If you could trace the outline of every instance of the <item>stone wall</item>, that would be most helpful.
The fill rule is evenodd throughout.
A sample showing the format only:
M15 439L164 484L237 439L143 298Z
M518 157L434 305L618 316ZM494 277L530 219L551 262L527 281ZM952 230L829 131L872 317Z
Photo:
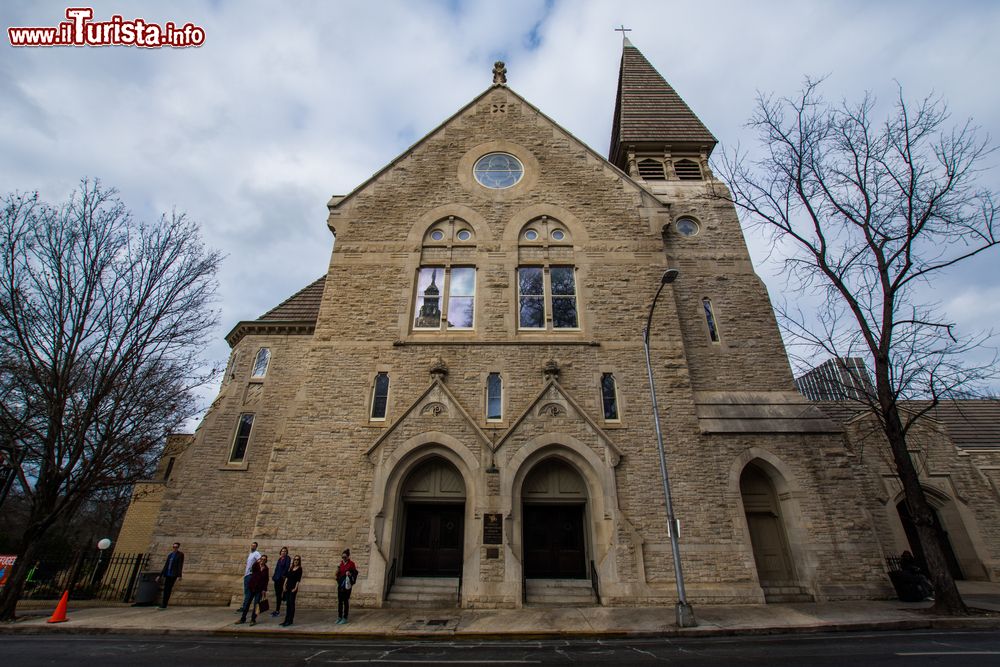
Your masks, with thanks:
M549 456L559 456L577 469L588 486L587 552L599 570L605 604L673 603L673 575L642 341L648 309L667 266L680 268L681 278L663 291L652 325L651 348L690 595L695 602L751 602L763 600L740 499L739 473L749 461L762 461L775 476L800 584L818 599L878 596L887 591L883 564L861 496L855 463L839 435L744 433L704 434L698 424L695 391L790 391L792 379L763 284L753 272L733 207L709 198L710 183L682 183L646 191L503 87L486 93L347 198L335 199L328 223L338 234L314 335L244 337L235 348L239 363L200 428L184 464L184 478L169 483L157 530L160 555L173 538L183 541L188 560L177 600L220 601L239 594L243 557L252 538L268 553L285 544L304 558L303 604L326 604L335 594L332 574L342 548L349 546L362 574L353 597L361 605L381 605L387 567L399 550L400 521L390 491L404 470L424 455L441 455L461 470L467 485L464 605L485 607L520 605L521 565L518 485L531 466ZM430 257L477 266L476 325L473 331L413 332L414 284L421 262ZM517 328L517 267L526 263L572 264L576 270L580 330L522 331ZM474 159L489 151L509 152L526 165L525 179L509 190L486 190L469 176ZM424 249L424 230L451 214L474 229L474 246ZM573 247L518 246L522 226L543 214L565 225ZM484 511L505 513L505 541L500 559L487 559L479 539ZM257 414L245 465L226 464L239 414ZM499 371L504 379L504 416L500 422L485 421L485 377ZM598 380L608 371L617 378L621 419L603 420ZM370 421L373 379L381 371L391 377L386 420ZM249 364L260 345L272 348L271 371L260 386L249 381ZM703 227L698 237L677 238L668 224L681 215L693 215ZM712 298L723 340L709 342L700 299ZM435 388L430 369L441 359L450 370ZM559 365L558 385L549 384L544 369L551 360ZM432 398L447 409L437 414L421 412ZM494 459L500 474L485 472Z

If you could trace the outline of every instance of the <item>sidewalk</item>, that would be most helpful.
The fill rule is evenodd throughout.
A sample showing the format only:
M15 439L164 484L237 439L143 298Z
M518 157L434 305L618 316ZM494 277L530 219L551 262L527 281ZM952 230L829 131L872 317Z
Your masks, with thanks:
M1000 584L961 582L967 604L993 614L956 618L928 615L929 602L870 601L722 606L710 605L696 606L697 628L676 628L673 608L531 607L515 610L474 610L460 609L418 610L392 609L355 609L348 625L336 625L335 611L299 609L295 624L288 628L278 627L281 619L265 614L255 626L233 624L239 618L231 607L173 607L162 611L155 608L122 606L75 608L71 602L68 623L46 624L52 609L26 609L18 623L0 625L0 634L15 633L155 634L174 635L222 635L336 637L357 639L430 638L444 639L563 638L649 636L714 636L838 631L936 629L1000 629Z

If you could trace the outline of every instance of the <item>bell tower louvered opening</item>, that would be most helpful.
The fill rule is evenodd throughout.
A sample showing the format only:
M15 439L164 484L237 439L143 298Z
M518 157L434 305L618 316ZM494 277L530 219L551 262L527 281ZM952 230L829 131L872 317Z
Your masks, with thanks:
M659 160L646 158L639 161L637 165L639 176L645 180L666 180L666 176L663 163Z
M679 180L703 180L703 176L699 164L693 160L681 159L674 162L674 170Z

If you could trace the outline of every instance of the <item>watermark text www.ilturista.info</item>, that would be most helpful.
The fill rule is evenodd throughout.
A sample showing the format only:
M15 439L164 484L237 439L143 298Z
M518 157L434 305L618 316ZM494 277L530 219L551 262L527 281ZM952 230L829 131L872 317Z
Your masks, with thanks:
M180 48L201 46L205 41L205 29L189 22L180 27L170 20L162 25L147 22L141 18L126 20L120 15L113 15L109 21L93 21L93 9L85 7L73 7L65 9L66 20L53 27L11 27L7 29L10 44L15 47L96 46L133 46L147 48Z

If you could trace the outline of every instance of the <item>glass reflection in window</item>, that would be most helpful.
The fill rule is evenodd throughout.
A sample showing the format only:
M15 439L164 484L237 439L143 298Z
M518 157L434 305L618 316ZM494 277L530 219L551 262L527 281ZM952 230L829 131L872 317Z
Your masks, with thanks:
M518 269L519 312L519 327L523 329L544 328L545 324L545 298L543 272L541 267L527 267Z

